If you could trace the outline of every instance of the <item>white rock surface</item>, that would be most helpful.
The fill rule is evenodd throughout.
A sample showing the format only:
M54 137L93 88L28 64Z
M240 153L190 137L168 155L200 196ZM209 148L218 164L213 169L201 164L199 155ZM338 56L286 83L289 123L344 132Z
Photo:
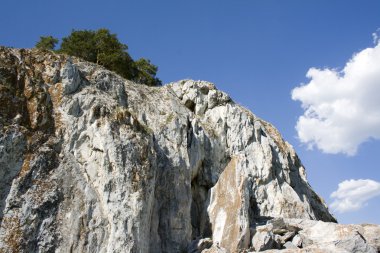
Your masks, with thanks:
M309 220L335 221L323 201L311 188L306 179L305 170L290 144L284 141L274 127L232 101L228 95L218 90L209 82L186 80L159 87L149 87L132 83L101 67L78 59L41 51L0 48L0 248L0 252L184 252L193 240L212 237L213 246L202 250L206 252L237 252L252 246L253 231L270 219L281 217ZM320 239L312 230L302 229L311 235L305 241L313 246ZM363 227L363 233L373 234L379 228ZM274 239L277 244L288 239L277 235ZM378 244L378 236L368 240Z
M301 219L280 219L282 218L269 221L267 225L259 226L257 227L257 231L266 231L266 233L283 233L286 231L291 231L296 233L289 245L290 240L282 244L281 247L292 251L282 250L269 250L265 252L275 252L279 251L290 252L339 252L343 253L356 252L366 252L377 253L379 247L378 240L374 240L375 238L379 238L379 233L380 226L371 225L371 231L365 228L369 225L343 225L335 223ZM260 240L256 240L256 245L263 246L264 244ZM259 251L258 247L253 249ZM256 235L255 233L253 240L255 239ZM297 249L293 249L294 245Z

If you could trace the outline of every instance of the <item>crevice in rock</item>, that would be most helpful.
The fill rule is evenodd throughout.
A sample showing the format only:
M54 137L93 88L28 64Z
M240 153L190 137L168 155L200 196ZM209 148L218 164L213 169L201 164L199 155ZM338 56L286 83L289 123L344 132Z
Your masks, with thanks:
M207 208L209 204L209 193L211 186L201 185L197 177L192 180L191 185L191 193L192 197L191 210L192 239L194 240L198 238L212 237L212 230L210 220L207 212Z
M260 216L260 210L257 202L255 197L251 195L250 197L249 206L249 211L248 209L249 215L249 222L251 227L254 226L256 225L254 224L261 224L262 222L266 222L267 219L263 218L263 216Z
M186 126L187 130L187 147L188 153L191 148L192 141L194 133L193 135L193 128L191 122L189 118L187 118L187 128Z
M190 100L186 100L185 104L184 104L190 111L195 112L195 108L196 104L193 102L195 101L193 101L189 99Z

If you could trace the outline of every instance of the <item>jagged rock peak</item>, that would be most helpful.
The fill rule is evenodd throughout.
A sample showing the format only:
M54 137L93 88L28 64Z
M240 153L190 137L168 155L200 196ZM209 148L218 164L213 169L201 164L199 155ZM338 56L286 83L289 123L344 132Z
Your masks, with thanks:
M323 201L311 188L306 179L305 169L290 144L286 143L274 127L232 101L228 95L216 89L215 85L204 81L183 80L160 87L149 87L133 83L97 65L75 58L44 51L6 48L0 47L0 252L235 252L259 246L261 238L274 233L269 229L257 229L278 218L336 222ZM298 243L295 233L273 245L282 247L291 239Z

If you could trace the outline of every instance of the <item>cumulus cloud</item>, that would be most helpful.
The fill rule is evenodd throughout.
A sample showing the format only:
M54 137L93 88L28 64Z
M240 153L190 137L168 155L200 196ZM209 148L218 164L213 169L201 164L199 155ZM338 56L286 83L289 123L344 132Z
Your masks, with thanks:
M352 179L350 180L346 180L338 184L338 189L329 196L334 199L334 200L330 206L333 210L341 213L345 212L358 210L367 204L368 200L380 195L380 183L369 179L362 179L356 180Z
M365 49L354 55L346 64L343 70L310 68L306 75L311 81L292 90L292 99L301 101L304 114L300 116L297 122L296 129L298 133L299 140L310 148L316 147L327 153L343 153L348 155L352 155L356 154L358 146L362 143L370 139L380 139L380 41L376 46Z

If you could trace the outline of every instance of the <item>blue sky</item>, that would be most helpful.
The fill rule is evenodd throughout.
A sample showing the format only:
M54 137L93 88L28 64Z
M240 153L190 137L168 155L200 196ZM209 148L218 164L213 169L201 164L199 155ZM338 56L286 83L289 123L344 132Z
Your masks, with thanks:
M309 181L313 188L330 204L338 200L329 196L338 189L338 184L346 180L355 180L341 185L336 195L348 193L351 186L365 190L372 187L367 193L373 197L363 201L343 196L340 200L354 201L357 205L352 208L338 208L334 213L341 223L380 223L380 197L376 182L380 182L380 169L377 162L380 152L380 142L376 139L376 131L368 135L372 140L359 145L355 154L337 150L331 154L321 151L317 139L323 138L312 131L307 132L303 144L296 129L298 118L304 114L300 101L305 103L308 92L304 91L296 101L292 100L292 90L303 83L308 85L312 82L322 85L316 81L324 72L320 71L310 79L305 76L310 68L337 70L338 76L354 54L375 46L372 35L380 26L380 1L306 0L247 0L229 1L225 0L161 1L103 1L93 0L71 1L15 1L3 0L1 5L0 26L0 45L31 48L41 35L51 35L60 38L69 34L72 29L90 29L107 28L116 33L121 41L129 46L129 53L135 58L146 57L159 67L158 75L165 83L187 78L207 80L215 83L219 89L226 91L239 103L250 109L257 115L275 125L283 135L295 148L307 170ZM371 131L361 127L348 131L346 136L355 135L355 131ZM306 105L316 109L323 101L318 100ZM329 119L339 124L336 115L328 114ZM314 142L314 149L310 150L307 145ZM380 93L372 93L375 98L380 98ZM361 179L374 181L357 181Z

